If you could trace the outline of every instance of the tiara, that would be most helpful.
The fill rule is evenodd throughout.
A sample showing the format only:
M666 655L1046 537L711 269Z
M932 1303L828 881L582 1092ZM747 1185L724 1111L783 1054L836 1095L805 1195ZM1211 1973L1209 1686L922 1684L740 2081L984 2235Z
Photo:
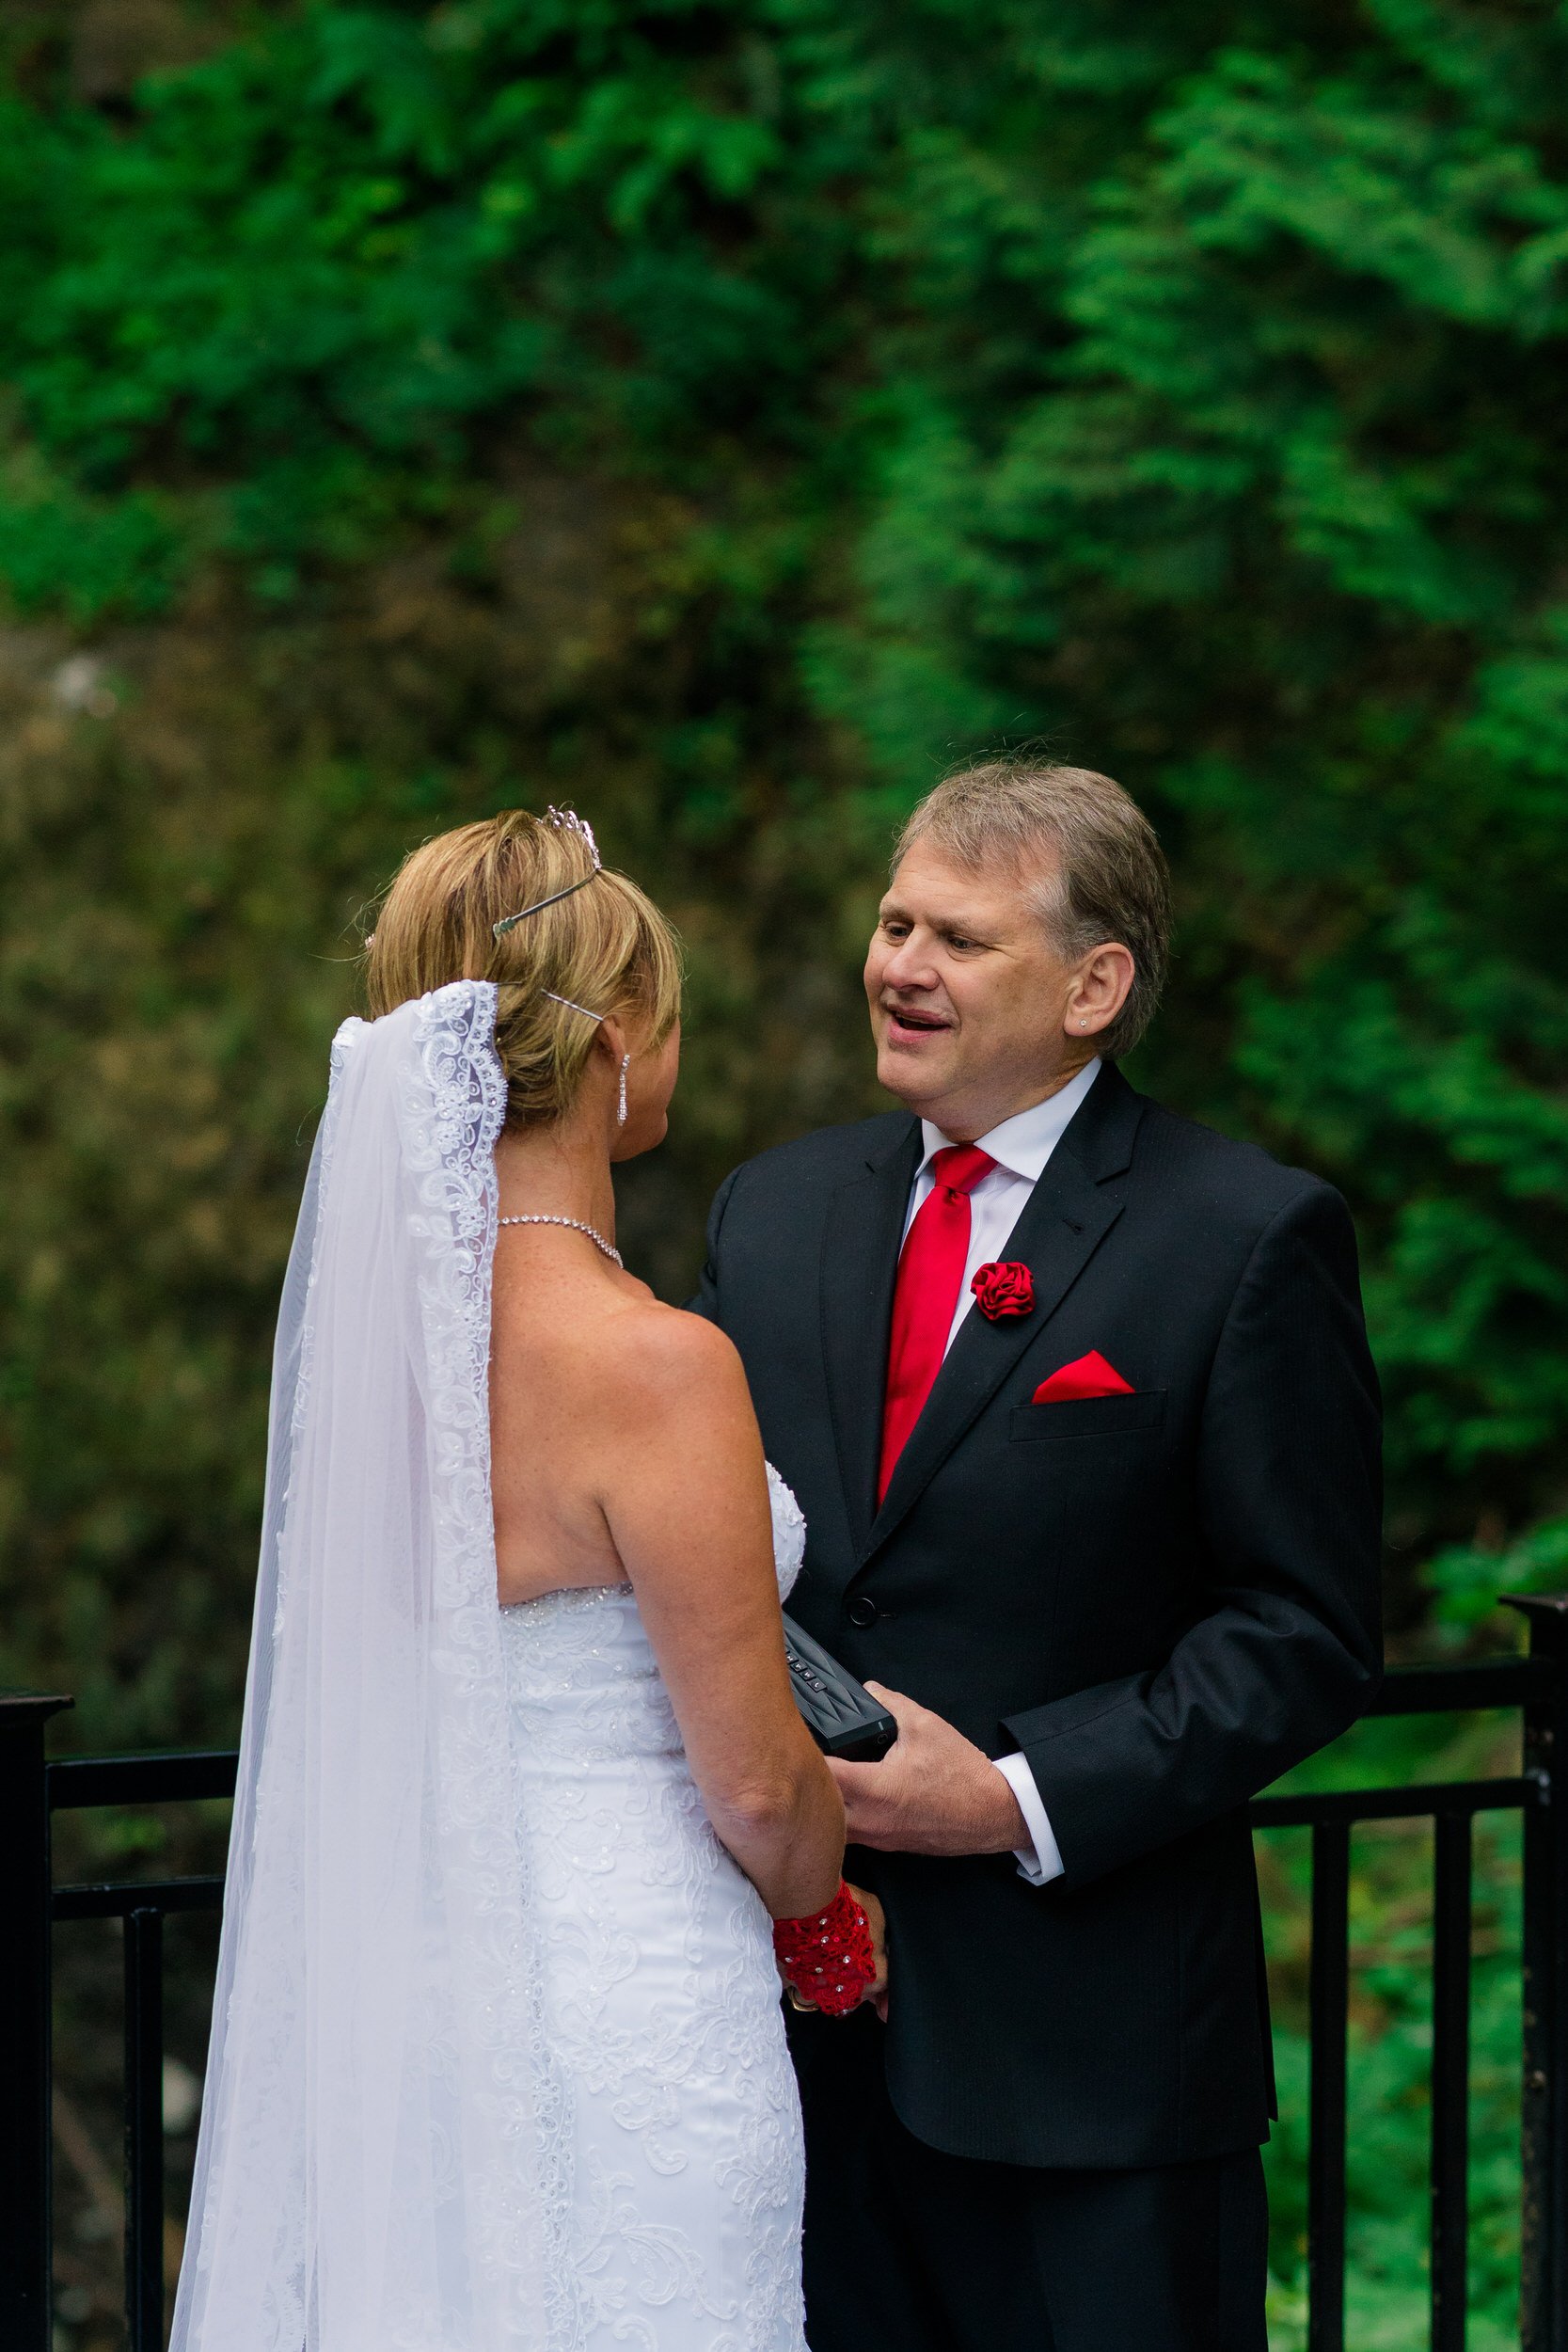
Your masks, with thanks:
M603 868L592 827L572 810L561 810L552 805L547 808L543 821L555 830L574 834L585 843L592 859L592 872L548 897L498 921L493 926L493 936L498 940L531 914L561 901L596 878Z

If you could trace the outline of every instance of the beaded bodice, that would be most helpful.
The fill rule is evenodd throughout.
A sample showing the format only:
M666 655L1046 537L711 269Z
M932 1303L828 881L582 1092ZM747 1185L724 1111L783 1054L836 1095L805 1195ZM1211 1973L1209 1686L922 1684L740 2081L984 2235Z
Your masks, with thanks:
M629 1583L560 1590L501 1610L515 1737L521 1751L535 1743L557 1757L574 1754L585 1763L617 1755L676 1756L682 1750L678 1729ZM769 1464L768 1474L776 1571L781 1597L787 1595L799 1573L804 1549L804 1520L791 1490Z

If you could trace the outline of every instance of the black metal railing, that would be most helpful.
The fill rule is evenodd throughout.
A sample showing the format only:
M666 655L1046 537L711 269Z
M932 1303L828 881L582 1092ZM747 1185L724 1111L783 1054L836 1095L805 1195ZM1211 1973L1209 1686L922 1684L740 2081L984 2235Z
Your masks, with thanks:
M53 1885L53 1816L61 1811L232 1797L237 1759L233 1750L50 1761L44 1753L47 1723L71 1701L62 1697L0 1694L0 1884L12 1899L0 1942L0 2079L7 2087L0 2134L0 2344L6 2352L49 2352L52 2344L52 2089L51 1947L55 1923L116 1916L122 1921L124 1994L125 2299L130 2352L162 2352L165 2342L163 2039L163 1922L169 1914L220 1908L222 1876Z
M1382 1716L1517 1709L1522 1719L1523 1770L1517 1777L1263 1798L1251 1808L1256 1829L1308 1825L1312 1831L1307 2352L1345 2352L1346 2155L1350 1840L1355 1823L1423 1817L1433 1821L1433 1964L1430 2182L1432 2352L1465 2352L1468 2268L1469 2040L1473 1822L1480 1812L1513 1808L1523 1813L1522 2049L1520 2352L1568 2352L1568 1777L1558 1787L1555 1759L1568 1752L1568 1595L1512 1599L1529 1623L1529 1655L1461 1667L1396 1671L1387 1677L1371 1713Z
M1307 1826L1312 1831L1308 2246L1308 2352L1344 2352L1350 1841L1355 1823L1414 1818L1433 1820L1433 1969L1431 2130L1432 2352L1463 2352L1465 2347L1472 1828L1478 1812L1513 1808L1523 1815L1521 2352L1568 2352L1568 1778L1559 1791L1556 1759L1568 1752L1568 1596L1513 1600L1529 1621L1529 1654L1475 1665L1390 1673L1371 1712L1385 1716L1517 1708L1523 1720L1523 1772L1515 1777L1262 1798L1251 1809L1258 1829ZM125 1807L232 1795L236 1757L230 1752L50 1761L46 1724L69 1698L0 1693L0 1882L8 1899L0 1959L0 2344L6 2352L51 2352L51 1950L55 1923L115 1916L123 1921L126 2312L130 2352L161 2352L165 2340L162 1926L168 1914L219 1907L221 1877L53 1885L50 1830L55 1812L95 1806Z

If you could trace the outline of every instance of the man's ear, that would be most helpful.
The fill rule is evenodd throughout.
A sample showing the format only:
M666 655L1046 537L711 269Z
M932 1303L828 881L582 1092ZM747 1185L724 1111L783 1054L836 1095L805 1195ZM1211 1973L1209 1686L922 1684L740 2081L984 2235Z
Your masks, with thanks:
M1131 951L1122 943L1111 942L1096 947L1084 961L1069 995L1064 1016L1064 1028L1070 1037L1090 1038L1107 1028L1120 1012L1132 988L1136 966Z

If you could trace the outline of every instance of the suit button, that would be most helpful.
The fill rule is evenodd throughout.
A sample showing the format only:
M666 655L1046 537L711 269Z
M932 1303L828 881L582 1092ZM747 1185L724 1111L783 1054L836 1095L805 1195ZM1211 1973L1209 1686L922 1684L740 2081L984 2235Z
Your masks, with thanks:
M849 1622L858 1629L866 1629L875 1625L880 1613L873 1600L868 1596L861 1595L853 1597L847 1605L847 1613Z

